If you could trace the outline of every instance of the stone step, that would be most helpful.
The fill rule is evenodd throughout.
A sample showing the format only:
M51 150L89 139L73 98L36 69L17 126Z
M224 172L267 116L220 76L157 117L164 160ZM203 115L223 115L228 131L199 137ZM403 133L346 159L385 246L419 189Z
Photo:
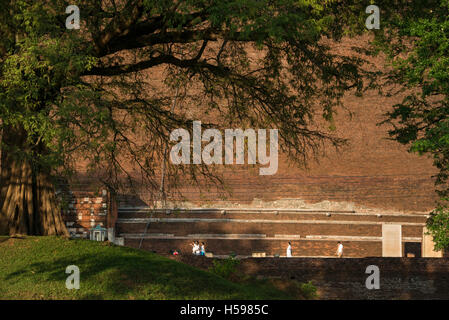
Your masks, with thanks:
M139 239L143 237L146 238L162 239L169 238L174 238L175 236L174 234L166 233L121 233L119 235L120 237L131 238L137 238Z
M300 239L301 237L301 235L297 234L288 234L290 235L282 234L276 234L275 233L274 238L279 239Z
M308 240L324 240L345 241L382 241L382 237L368 236L351 236L329 235L308 235L304 237ZM422 242L422 237L402 237L402 241L405 242Z
M203 238L212 239L216 238L219 239L243 239L250 238L255 239L262 238L266 238L266 234L190 234L186 236L192 238L200 238L205 239Z

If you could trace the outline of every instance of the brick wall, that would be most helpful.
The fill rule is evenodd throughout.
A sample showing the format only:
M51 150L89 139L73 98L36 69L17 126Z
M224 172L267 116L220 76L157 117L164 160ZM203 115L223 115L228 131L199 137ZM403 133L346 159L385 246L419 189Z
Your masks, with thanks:
M268 240L228 239L224 240L220 239L209 239L206 241L207 250L217 255L229 255L233 253L240 255L252 255L253 252L264 252L268 255L280 254L285 257L288 240ZM291 240L293 251L293 255L300 256L334 256L337 246L337 241L328 240ZM182 254L190 254L192 250L190 244L192 239L144 239L141 249L152 251L161 254L166 254L173 249L181 250ZM382 243L379 241L343 241L345 249L345 256L352 257L382 256ZM125 239L125 245L132 247L139 247L140 239Z
M287 201L293 199L304 201L305 206L320 204L334 210L342 206L354 206L371 209L413 212L413 211L428 212L434 208L437 197L432 177L437 171L432 165L432 159L407 152L408 147L388 139L389 125L377 125L385 119L385 113L392 111L392 106L403 100L403 95L381 96L377 90L368 90L360 97L351 92L346 93L342 100L344 108L336 108L335 120L336 130L328 131L329 123L324 123L317 117L316 126L325 133L347 139L348 143L337 151L329 144L322 145L317 161L312 157L308 159L306 168L301 164L290 162L285 154L279 153L279 170L274 176L260 176L256 167L244 165L221 166L218 173L225 183L226 188L195 188L189 179L179 177L180 186L178 191L169 185L165 185L166 191L175 193L170 200L185 200L200 206L209 206L225 207L224 203L235 205L251 205L260 201ZM145 185L139 185L140 176L133 161L129 160L120 164L136 178L132 194L122 195L123 203L131 205L152 205L155 190L159 190L157 185L152 191ZM351 48L362 46L370 37L366 35L356 39L348 39L332 44L333 51L350 56L354 54ZM189 116L197 115L197 121L207 118L197 100L181 99L175 111L183 113L187 109ZM148 92L169 92L164 84L166 74L163 66L151 71L152 86L148 88ZM76 180L87 184L99 182L92 172L86 172L87 164L79 159ZM385 69L385 59L380 55L369 59L373 67L379 70ZM142 136L136 125L135 137L130 131L130 138L140 143L149 137ZM155 181L160 181L161 163L155 171ZM106 173L98 171L97 175L105 177ZM188 94L199 93L194 90Z
M70 233L78 237L87 238L89 235L89 230L98 225L106 228L108 225L110 201L109 193L105 190L95 191L68 191L59 195L62 202L62 216Z
M207 250L217 255L229 255L233 253L245 256L250 256L254 252L264 252L268 255L280 254L285 257L288 240L253 240L241 239L235 240L209 239L206 241ZM324 257L335 256L335 252L337 247L337 242L332 240L291 240L294 256ZM149 251L153 251L159 254L166 254L175 249L180 250L184 254L190 254L192 249L190 245L192 239L144 239L141 248ZM344 255L347 257L378 257L382 256L382 241L342 241L344 248ZM402 244L403 250L403 257L412 254L416 257L421 257L421 243L417 242L405 242ZM130 239L127 238L124 245L137 248L140 246L140 239Z
M309 259L301 258L250 258L241 260L237 271L243 274L269 278L295 279L301 282L311 281L316 286L322 299L449 299L449 258L354 258L350 259L318 258ZM367 278L366 269L370 265L378 266L380 271L380 290L367 290L365 283ZM172 258L195 266L206 270L211 266L214 259L185 255Z
M161 222L150 224L149 232L154 233L173 233L180 236L186 236L190 234L264 234L268 237L273 237L277 234L296 235L304 236L325 234L339 236L382 236L382 225L373 225L331 224L325 224L303 223L299 224L287 223L250 223L212 222L197 222L193 223L177 222L171 222L169 223ZM145 224L121 224L118 230L119 232L134 233L140 233L144 232ZM422 226L409 226L405 225L402 229L402 233L404 237L420 237L422 234Z
M125 237L125 245L135 247L140 246L140 239L144 237L142 248L164 254L175 248L184 252L191 252L190 244L193 240L204 241L208 250L217 255L227 255L234 253L247 256L259 250L269 255L284 255L288 241L292 241L294 256L334 256L338 241L343 241L346 257L365 257L382 256L382 223L397 223L402 225L403 257L410 253L417 257L421 256L421 241L426 215L390 215L360 214L353 212L280 211L276 213L267 210L258 212L238 210L224 210L225 214L220 210L209 209L205 210L183 210L173 211L169 214L159 211L124 209L119 210L119 217L116 229L118 236Z
M296 209L284 210L259 210L255 208L251 210L233 209L224 210L212 208L197 210L183 210L179 209L163 210L165 209L154 210L146 209L134 210L130 208L122 207L120 210L120 218L141 218L145 217L162 218L172 217L181 218L221 218L244 219L267 219L288 220L320 220L325 219L329 221L347 221L349 216L351 221L368 221L377 222L387 220L389 222L417 222L415 223L425 222L426 218L425 215L407 215L401 214L393 215L356 215L354 211L319 210L312 210L313 212L305 210L302 213Z

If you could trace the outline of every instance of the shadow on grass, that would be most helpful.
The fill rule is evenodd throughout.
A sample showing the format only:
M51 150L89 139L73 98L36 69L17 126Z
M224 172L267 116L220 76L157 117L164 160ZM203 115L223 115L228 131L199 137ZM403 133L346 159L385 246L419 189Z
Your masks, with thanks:
M5 275L5 280L12 280L20 278L32 282L37 280L33 278L34 274L39 274L44 281L51 281L60 282L65 289L65 282L69 274L64 273L68 265L77 265L80 270L80 290L76 290L76 298L85 299L127 299L131 297L138 299L201 299L246 298L239 285L231 283L219 277L184 264L173 261L156 255L123 248L113 248L113 252L104 252L76 254L72 256L56 257L33 263L20 270ZM30 269L35 273L30 275ZM251 294L251 298L257 298Z
M0 243L7 241L9 238L8 236L0 236Z

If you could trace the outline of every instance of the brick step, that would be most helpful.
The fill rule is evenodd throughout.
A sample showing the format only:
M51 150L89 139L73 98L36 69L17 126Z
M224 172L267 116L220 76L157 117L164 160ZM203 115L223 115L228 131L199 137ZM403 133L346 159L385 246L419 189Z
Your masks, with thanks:
M118 217L123 219L132 218L146 218L150 217L157 218L175 217L180 218L216 218L249 219L286 220L317 220L340 221L361 221L384 222L400 222L425 223L427 216L420 214L381 214L359 213L352 211L337 211L315 210L285 209L208 209L204 208L192 209L160 209L152 210L146 207L126 208L119 208Z
M197 219L175 218L155 218L151 219L119 219L117 222L117 233L143 233L148 222L150 223L147 233L169 233L178 236L184 236L197 233L206 234L265 234L269 237L275 237L276 234L282 234L293 235L304 237L308 235L327 235L350 236L373 236L378 237L382 236L382 222L338 221L326 221L320 220L312 221L284 220L280 221L272 220L253 220L231 219ZM422 237L423 224L413 223L402 223L402 233L404 237Z
M287 240L269 239L197 239L206 243L206 251L211 252L215 255L227 255L231 254L244 255L250 255L254 252L264 252L268 255L280 254L285 257L287 245ZM293 256L324 257L330 257L335 255L337 244L335 240L330 240L297 239L292 240ZM152 251L161 254L169 254L169 251L174 249L181 250L181 255L191 255L191 238L166 238L164 239L146 239L142 241L142 249ZM344 246L344 255L347 257L373 257L382 255L382 241L359 241L349 240L342 242ZM421 245L419 242L403 242L403 253L404 257L408 253L414 253L416 257L420 257ZM141 241L139 238L125 238L125 246L138 248Z

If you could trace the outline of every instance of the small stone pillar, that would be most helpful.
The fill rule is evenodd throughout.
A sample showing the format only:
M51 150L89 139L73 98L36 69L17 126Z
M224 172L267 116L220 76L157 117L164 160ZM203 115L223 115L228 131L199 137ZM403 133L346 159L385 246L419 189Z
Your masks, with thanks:
M115 232L114 228L107 228L107 238L109 242L114 243L115 239Z
M434 246L435 246L432 236L433 235L427 234L426 234L428 230L427 229L426 227L423 228L422 247L422 257L432 257L439 258L443 257L443 251L436 251Z
M391 224L384 223L382 226L382 257L402 257L402 229L400 224Z

